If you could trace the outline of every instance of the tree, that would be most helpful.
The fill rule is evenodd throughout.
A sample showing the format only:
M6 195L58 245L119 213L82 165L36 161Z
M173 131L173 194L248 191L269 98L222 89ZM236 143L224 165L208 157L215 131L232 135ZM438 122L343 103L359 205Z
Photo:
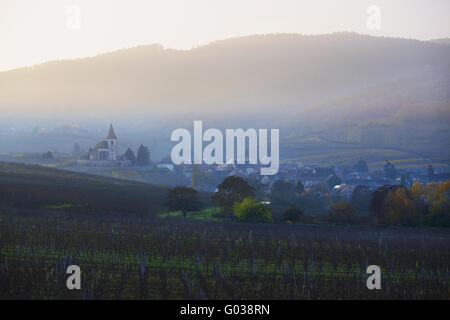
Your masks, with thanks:
M303 210L297 208L295 204L291 204L290 208L283 212L283 220L287 222L287 221L294 222L298 222L300 219L304 214Z
M258 201L268 201L267 196L269 187L265 184L260 182L257 177L258 176L252 176L247 178L248 184L252 187L254 191L255 197Z
M396 177L397 174L395 166L388 160L386 160L386 163L384 167L384 172L386 176L387 177L392 179Z
M183 186L177 186L171 189L170 189L166 197L165 205L168 209L176 211L181 211L185 219L188 212L197 211L201 209L201 204L197 197L197 191L191 188Z
M236 202L233 207L233 211L236 217L241 221L257 223L260 222L271 222L272 220L270 208L265 205L260 203L253 197L247 197L241 202Z
M360 159L353 167L354 170L360 173L367 173L368 171L368 167L366 161L362 159Z
M401 181L400 183L402 186L407 187L408 185L408 183L404 175L401 176Z
M225 178L222 183L218 185L218 191L213 195L212 199L213 203L214 203L222 208L222 210L232 210L233 206L236 202L241 202L247 197L254 197L254 191L252 187L243 178L236 176L230 176Z
M430 183L426 185L424 192L424 196L430 206L430 208L427 219L427 223L432 226L450 227L450 182L448 179L447 181L438 183Z
M423 188L419 181L416 181L411 187L409 190L409 192L412 198L416 200L419 200L423 198Z
M371 215L375 218L378 223L385 224L391 224L412 226L416 226L425 222L425 215L427 210L427 206L420 195L420 184L416 183L410 190L414 190L411 194L405 187L397 185L385 185L375 190L373 194L369 211Z
M441 205L443 206L432 206L428 214L427 221L427 222L430 226L441 227L446 227L446 228L450 227L450 206L447 202Z
M370 188L364 185L357 185L353 190L350 197L350 201L357 209L365 211L369 208L372 195Z
M330 208L329 216L328 217L331 222L340 223L353 223L357 222L358 219L356 215L356 209L352 203L347 201L340 201L335 204L331 205Z
M305 192L305 189L303 184L301 180L298 180L296 183L295 187L295 191L299 197L300 195L301 197L301 194Z
M405 188L399 188L394 191L391 191L382 202L383 219L382 223L412 226L416 226L422 223L424 219L426 210L423 204L411 198Z
M382 205L384 200L388 195L391 191L395 191L399 188L401 188L406 189L402 186L396 185L385 185L378 188L373 192L372 197L370 204L369 211L372 217L378 221L379 222L385 221L386 219L385 214L386 216L386 212L383 211L383 209Z
M137 154L136 163L141 166L145 166L150 164L150 155L148 147L145 146L141 144L138 150Z
M328 194L329 192L328 184L324 181L323 182L319 182L315 183L309 187L309 192L314 193Z
M80 154L81 150L81 149L78 143L75 143L74 146L74 154L76 155Z
M192 165L191 178L191 187L194 188L199 184L200 172L198 164L194 164Z
M320 183L314 185L310 187L308 191L303 193L295 202L299 207L305 210L309 210L320 211L326 209L329 205L331 198L329 194L328 186L324 183Z
M124 156L125 159L129 161L133 164L136 162L136 157L133 151L129 148L128 148L125 153Z
M50 152L52 151L47 151L49 152L44 153L46 152L43 153L43 158L46 159L54 159L54 157L52 153Z
M427 172L428 178L431 179L433 178L435 174L435 170L433 166L430 164L428 167Z
M282 205L284 204L289 205L295 202L296 198L296 193L295 186L287 181L283 180L277 180L274 184L271 191L270 195L270 199L272 204L278 204Z

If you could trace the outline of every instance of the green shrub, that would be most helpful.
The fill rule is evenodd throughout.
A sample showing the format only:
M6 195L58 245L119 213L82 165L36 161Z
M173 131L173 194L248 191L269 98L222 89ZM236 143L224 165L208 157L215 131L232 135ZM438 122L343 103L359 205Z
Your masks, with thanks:
M272 218L270 208L258 202L255 198L251 197L247 197L241 202L236 202L233 207L233 211L235 215L240 221L251 222L272 222Z

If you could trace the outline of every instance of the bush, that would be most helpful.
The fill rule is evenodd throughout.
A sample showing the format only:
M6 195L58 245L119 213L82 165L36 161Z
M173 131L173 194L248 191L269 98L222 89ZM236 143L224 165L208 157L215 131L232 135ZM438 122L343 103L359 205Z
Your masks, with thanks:
M359 220L356 214L356 209L352 203L347 201L341 201L337 203L330 206L331 211L330 212L328 217L330 222L350 224L355 223Z
M298 222L300 219L304 214L302 210L298 208L294 205L291 205L291 207L285 211L284 210L283 216L283 220L286 222Z
M428 225L438 227L450 227L450 204L446 204L441 207L435 206L431 208L429 213L427 223L428 221Z
M233 207L233 211L235 215L240 221L251 222L272 222L272 218L270 208L256 201L256 199L252 197L247 197L241 202L236 202Z

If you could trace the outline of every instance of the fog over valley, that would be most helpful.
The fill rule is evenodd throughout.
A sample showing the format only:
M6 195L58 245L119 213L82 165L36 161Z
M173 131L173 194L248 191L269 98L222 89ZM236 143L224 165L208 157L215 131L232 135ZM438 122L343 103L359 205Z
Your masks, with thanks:
M180 127L192 127L193 120L203 120L206 126L221 128L279 128L281 138L293 145L288 152L281 151L281 157L295 157L295 146L303 148L302 141L319 134L319 146L327 136L336 137L335 129L347 138L325 143L356 143L377 146L391 144L398 145L405 142L372 141L370 130L379 127L388 127L397 132L411 132L411 126L424 135L436 137L440 146L447 146L449 133L446 125L450 118L450 47L446 41L423 41L369 36L352 33L335 33L330 35L306 36L295 34L277 34L250 36L218 41L189 50L166 49L156 44L115 51L89 58L48 62L33 67L21 68L0 73L0 107L2 111L0 135L0 149L2 153L17 152L38 152L49 149L59 152L71 152L76 141L85 149L102 136L110 123L114 123L121 135L122 149L143 142L151 145L154 156L159 157L167 156L170 146L170 131ZM360 133L354 142L350 137L355 130Z

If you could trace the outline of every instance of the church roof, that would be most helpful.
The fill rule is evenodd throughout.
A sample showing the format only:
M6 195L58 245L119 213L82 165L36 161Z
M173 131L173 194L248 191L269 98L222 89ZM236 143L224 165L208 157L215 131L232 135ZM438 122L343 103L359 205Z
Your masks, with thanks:
M117 138L114 131L112 124L110 126L108 135L106 139L117 139Z
M94 148L94 152L98 151L100 149L106 149L108 148L108 144L107 141L103 140L103 141L98 142Z

